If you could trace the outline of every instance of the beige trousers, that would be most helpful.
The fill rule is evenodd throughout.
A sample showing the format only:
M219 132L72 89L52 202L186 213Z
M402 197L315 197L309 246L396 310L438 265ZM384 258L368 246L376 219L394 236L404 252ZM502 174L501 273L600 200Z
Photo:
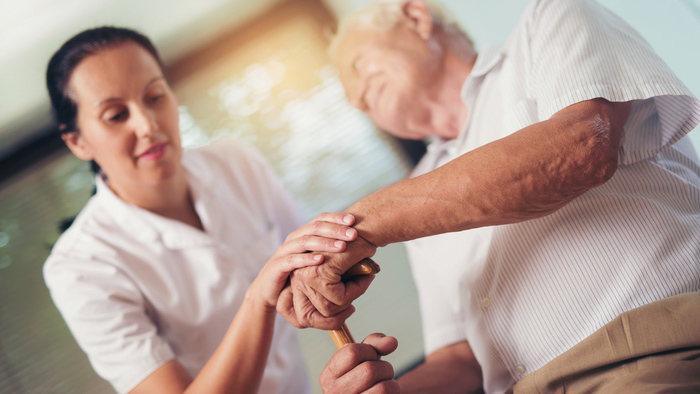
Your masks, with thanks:
M678 295L625 312L578 344L541 368L529 374L511 388L507 393L512 394L573 394L594 393L599 394L700 393L700 291Z

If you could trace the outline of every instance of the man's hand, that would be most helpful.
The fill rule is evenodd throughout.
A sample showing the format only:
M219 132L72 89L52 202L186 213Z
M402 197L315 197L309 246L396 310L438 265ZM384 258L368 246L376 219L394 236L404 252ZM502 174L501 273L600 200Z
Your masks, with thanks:
M351 303L364 293L374 279L374 275L359 276L346 281L341 280L342 274L355 264L365 258L373 256L376 251L375 246L358 236L354 241L348 242L344 251L339 253L322 253L325 261L321 265L299 269L290 274L290 285L284 288L278 300L277 310L285 319L298 328L312 327L327 330L339 328L342 324L354 311Z
M399 384L393 379L394 373L392 365L385 361L381 361L380 357L389 354L397 348L398 344L397 339L379 334L371 334L360 344L349 344L344 346L335 353L324 369L320 377L320 383L324 394L382 393L384 394L399 393Z

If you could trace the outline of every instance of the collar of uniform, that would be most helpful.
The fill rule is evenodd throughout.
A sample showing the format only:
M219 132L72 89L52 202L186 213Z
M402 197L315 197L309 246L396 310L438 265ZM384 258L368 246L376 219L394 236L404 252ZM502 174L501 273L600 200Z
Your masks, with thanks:
M106 212L126 231L134 235L139 239L145 242L152 242L158 240L158 234L144 219L139 211L146 211L129 204L120 199L107 185L107 180L101 172L96 177L95 181L96 185L96 194L106 208Z
M206 233L186 224L159 215L131 204L126 203L113 193L106 183L102 176L98 176L96 181L98 190L114 219L123 226L124 230L135 235L138 240L145 242L156 242L160 240L167 249L183 249L192 247L207 246L213 244L213 239ZM191 188L198 189L200 185L197 178L187 171L188 181ZM208 191L193 190L193 197L195 206L199 205L198 197L206 195Z

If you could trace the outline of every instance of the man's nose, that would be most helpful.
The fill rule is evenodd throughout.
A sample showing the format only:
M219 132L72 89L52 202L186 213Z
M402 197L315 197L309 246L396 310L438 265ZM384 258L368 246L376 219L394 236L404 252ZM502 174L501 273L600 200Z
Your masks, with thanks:
M366 84L358 82L351 91L349 91L348 97L348 101L353 107L358 109L364 112L367 112L369 108L365 100Z

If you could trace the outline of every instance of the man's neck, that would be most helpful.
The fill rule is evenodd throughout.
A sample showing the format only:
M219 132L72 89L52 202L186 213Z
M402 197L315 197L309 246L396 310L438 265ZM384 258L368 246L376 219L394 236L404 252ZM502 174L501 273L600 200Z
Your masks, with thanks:
M461 132L468 116L468 109L461 99L462 86L473 69L478 54L469 43L456 49L452 46L447 47L444 59L444 73L438 87L436 100L432 104L436 106L435 110L431 111L434 115L432 121L434 134L444 139L455 139Z

